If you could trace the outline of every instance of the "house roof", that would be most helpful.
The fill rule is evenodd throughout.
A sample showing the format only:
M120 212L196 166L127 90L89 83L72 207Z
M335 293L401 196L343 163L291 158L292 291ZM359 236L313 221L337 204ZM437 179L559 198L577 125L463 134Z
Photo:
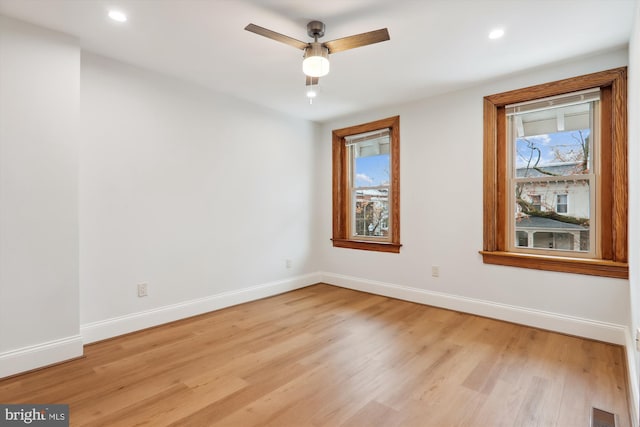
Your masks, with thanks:
M588 228L575 224L567 223L555 220L549 218L529 216L516 221L516 230L521 229L547 229L577 231L586 231Z
M557 178L563 179L562 178L569 175L579 174L581 166L581 162L567 162L563 163L558 163L540 166L536 169L530 168L516 168L516 177L520 178L527 177L549 177L550 175L540 172L540 170L548 172L553 175L557 175Z
M72 36L85 53L94 53L165 74L294 116L320 122L366 110L394 105L467 88L516 73L597 53L626 49L631 34L637 0L556 0L549 2L534 0L506 1L331 0L317 1L267 0L91 0L0 0L0 14L22 20ZM320 93L311 106L305 95L302 67L302 51L244 30L247 24L252 23L305 42L310 41L305 25L314 19L326 23L326 35L319 41L327 41L388 27L390 41L330 55L331 72L320 80ZM114 5L129 16L126 23L117 23L107 19L107 13ZM491 41L487 34L496 27L503 27L505 36ZM540 32L535 25L523 25L523 17L529 23L539 23Z

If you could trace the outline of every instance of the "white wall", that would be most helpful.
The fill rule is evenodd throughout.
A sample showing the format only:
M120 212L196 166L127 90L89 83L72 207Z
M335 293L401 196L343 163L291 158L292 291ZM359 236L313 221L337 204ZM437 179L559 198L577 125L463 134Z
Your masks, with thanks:
M316 278L298 279L320 268L313 255L313 222L314 137L317 125L224 96L166 77L82 52L82 143L80 151L80 244L81 320L84 338L89 341L222 306L226 302L215 299L250 287L276 283L287 285L279 291L315 282ZM148 283L149 297L137 298L136 283ZM148 322L136 323L139 312L146 312ZM285 259L292 260L292 268L286 269ZM182 311L184 304L192 304L192 310ZM248 293L246 298L264 296L257 293Z
M631 317L630 334L627 347L627 351L630 358L629 366L632 376L631 387L634 393L633 399L635 404L635 419L638 420L639 388L638 368L639 357L634 340L636 331L640 326L640 175L640 26L640 3L638 3L635 14L634 27L631 35L629 47L628 91L629 139L629 216L630 220L629 229L630 281L630 303Z
M77 128L80 74L80 49L73 40L65 36L0 16L0 377L82 354L82 344L79 335L78 294L78 271L77 160L78 153Z
M324 124L322 132L321 168L318 178L321 205L331 206L331 130L400 114L401 152L401 239L403 245L399 255L335 248L331 247L331 209L324 209L319 234L321 265L327 273L325 279L334 283L464 310L604 340L624 343L624 333L628 320L628 281L582 275L550 272L483 264L478 252L482 247L482 198L483 96L564 78L627 65L627 49L539 69L453 93L416 102L359 114ZM440 266L440 278L431 278L431 265Z

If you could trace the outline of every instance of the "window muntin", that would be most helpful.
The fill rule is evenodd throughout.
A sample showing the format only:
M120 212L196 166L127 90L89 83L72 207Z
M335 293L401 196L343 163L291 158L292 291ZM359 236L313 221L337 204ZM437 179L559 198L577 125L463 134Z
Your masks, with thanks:
M559 254L565 253L569 256L587 257L594 258L598 256L595 245L589 243L597 241L596 189L598 146L599 90L596 89L506 106L508 144L510 163L510 175L508 182L513 199L509 215L511 240L510 250L518 252ZM569 193L574 201L569 211L567 201ZM527 246L522 245L522 233L527 233Z
M399 116L384 119L333 131L333 234L332 241L334 247L358 249L398 253L400 248L400 191L399 146L400 142L399 125Z

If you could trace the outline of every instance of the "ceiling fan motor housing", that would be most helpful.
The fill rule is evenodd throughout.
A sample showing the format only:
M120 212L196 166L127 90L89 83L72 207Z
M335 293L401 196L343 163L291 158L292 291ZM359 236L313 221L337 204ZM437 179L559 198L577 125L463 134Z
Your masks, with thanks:
M325 25L323 22L319 21L312 21L307 24L307 33L310 37L319 38L323 37L325 33Z

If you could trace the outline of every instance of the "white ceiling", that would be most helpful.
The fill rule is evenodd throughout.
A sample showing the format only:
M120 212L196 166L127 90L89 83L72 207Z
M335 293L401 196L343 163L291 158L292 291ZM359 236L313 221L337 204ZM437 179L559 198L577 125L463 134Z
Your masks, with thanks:
M83 49L177 77L303 118L320 121L361 110L435 95L534 67L627 45L638 0L223 0L0 0L0 14L24 20L77 37ZM304 90L304 76L301 71L302 51L243 30L248 23L253 23L304 41L310 40L306 34L306 22L321 19L326 25L325 41L385 27L389 29L390 41L331 55L331 73L320 81L321 93L310 106ZM105 16L112 7L128 14L129 20L122 25L111 21ZM504 27L506 34L502 39L492 41L486 36L493 27Z

